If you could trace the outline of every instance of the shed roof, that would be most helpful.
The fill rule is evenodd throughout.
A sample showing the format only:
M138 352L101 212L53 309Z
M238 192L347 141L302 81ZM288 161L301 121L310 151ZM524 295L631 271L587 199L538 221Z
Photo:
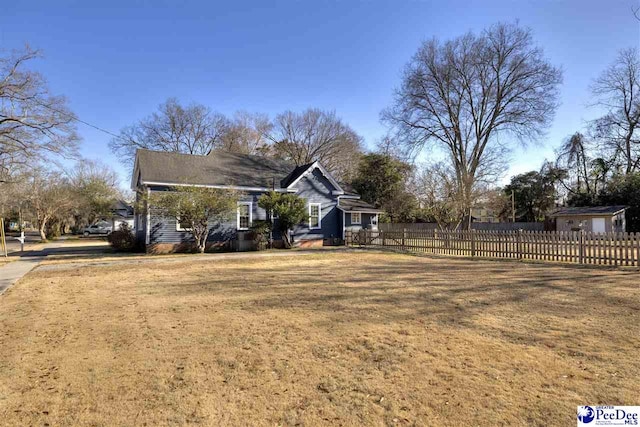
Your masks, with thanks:
M561 216L612 216L621 212L625 210L627 207L623 205L616 205L612 206L606 206L584 207L569 207L558 209L550 215L554 217Z

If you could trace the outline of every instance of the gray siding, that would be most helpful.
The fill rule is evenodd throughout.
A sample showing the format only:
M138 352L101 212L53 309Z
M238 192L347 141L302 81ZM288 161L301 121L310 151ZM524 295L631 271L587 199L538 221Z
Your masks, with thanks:
M306 200L306 211L308 215L309 203L321 203L321 228L310 230L308 216L302 224L294 228L292 235L294 241L333 238L342 238L342 212L337 207L337 197L331 193L335 189L318 169L301 178L295 187L299 196ZM150 222L151 226L149 231L150 239L150 244L159 243L171 243L176 244L193 241L190 232L176 230L176 219L164 217L152 207ZM208 242L216 242L232 240L237 239L237 219L235 215L222 223L211 223ZM252 221L266 220L266 211L258 207L258 197L264 193L252 192L242 196L240 201L252 201ZM146 217L141 215L142 221L136 229L139 236L144 243L146 228ZM170 191L170 187L152 186L150 192ZM274 232L274 240L281 237ZM362 214L364 222L366 214Z
M161 215L152 206L151 215L150 243L173 243L175 244L194 241L191 235L188 231L178 231L176 225L176 220L173 218L168 218ZM237 238L237 218L234 213L231 219L220 223L210 222L210 232L207 241L212 242L219 242L233 240ZM257 206L257 200L261 193L251 193L242 195L239 201L248 201L252 202L252 217L253 221L262 220L266 220L266 212ZM152 187L151 192L168 191L168 188L156 187Z
M373 227L372 222L376 215L367 213L361 213L361 224L352 224L351 219L351 215L348 211L345 214L345 230L356 231L363 229L370 229Z
M338 218L341 212L337 208L337 197L331 193L335 189L327 179L322 174L317 168L312 173L305 175L296 185L297 195L307 200L307 214L309 203L321 203L321 228L316 230L309 229L309 221L307 217L304 223L294 228L293 233L293 241L308 240L341 237L342 233Z

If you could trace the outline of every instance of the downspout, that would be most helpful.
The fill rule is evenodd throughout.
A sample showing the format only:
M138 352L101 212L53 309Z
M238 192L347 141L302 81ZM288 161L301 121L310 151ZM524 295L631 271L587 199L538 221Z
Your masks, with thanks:
M150 244L150 225L151 221L150 208L150 202L149 204L151 191L149 187L147 187L147 197L146 206L147 210L146 215L146 229L145 244L148 245Z
M342 212L342 239L344 242L345 238L345 234L346 227L345 218L345 214L344 210L340 209ZM338 206L339 208L340 200L340 196L339 194L337 198L338 200Z

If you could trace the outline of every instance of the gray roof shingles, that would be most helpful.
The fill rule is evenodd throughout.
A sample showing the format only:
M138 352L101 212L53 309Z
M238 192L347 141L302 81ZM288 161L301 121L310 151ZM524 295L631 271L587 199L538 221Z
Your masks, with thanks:
M552 213L551 216L561 216L598 215L612 215L626 209L626 206L622 205L615 205L613 206L606 206L584 207L571 207L561 208Z
M276 188L285 188L293 182L310 167L312 163L296 167L293 163L265 157L216 151L209 155L196 155L155 151L141 149L136 152L141 181L148 183L206 185L231 185L243 187L262 188L271 188L275 184ZM364 201L357 199L340 199L339 207L347 211L383 212ZM345 186L345 194L358 196L350 186Z
M141 149L136 152L142 181L173 184L212 185L231 185L245 187L271 188L275 184L277 189L296 167L288 162L264 157L216 151L209 155L197 155L163 152Z

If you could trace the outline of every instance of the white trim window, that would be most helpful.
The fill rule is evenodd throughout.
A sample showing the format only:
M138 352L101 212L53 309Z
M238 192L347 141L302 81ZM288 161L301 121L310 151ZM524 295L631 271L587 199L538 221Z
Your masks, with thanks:
M309 203L309 229L321 229L321 203Z
M176 231L188 231L188 228L182 225L180 217L176 217Z
M238 202L237 213L237 230L247 230L251 227L252 223L252 202Z
M351 224L356 225L361 224L361 220L362 220L360 212L351 212Z

